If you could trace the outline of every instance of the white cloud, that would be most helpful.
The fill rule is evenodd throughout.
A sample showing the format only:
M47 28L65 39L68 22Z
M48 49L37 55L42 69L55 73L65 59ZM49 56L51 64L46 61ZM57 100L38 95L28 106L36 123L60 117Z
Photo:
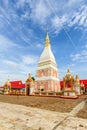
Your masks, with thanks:
M59 33L59 32L63 27L67 20L67 17L65 16L60 17L60 18L56 16L53 18L52 19L52 25L55 30L56 30L55 33Z
M34 55L26 55L28 56L23 56L22 62L24 63L22 64L36 64L38 60L38 57Z
M63 11L60 17L59 15L58 17L58 13L54 8L53 12L55 17L53 19L52 23L53 27L55 27L56 32L60 32L62 30L64 25L67 27L65 28L74 26L75 29L82 29L84 32L84 30L87 31L87 6L81 1L83 0L79 0L75 1L76 0L72 0L68 2L67 3L67 4L63 6Z
M87 45L85 45L85 48L87 48Z
M69 57L71 57L73 62L74 61L85 63L87 62L87 50L85 50L81 51L82 52L75 54L73 54Z
M26 0L18 0L16 4L17 8L22 7L23 7Z
M6 37L2 35L0 35L0 49L1 51L11 49L11 47L17 47L18 45L14 43L9 39Z
M10 71L10 69L13 70L11 69L16 70L20 70L18 71L23 70L24 70L25 67L27 69L30 65L31 69L35 64L35 67L39 58L38 56L34 55L25 55L21 57L21 61L20 59L19 61L15 59L15 61L6 59L1 59L2 63L4 63L4 65L8 67Z
M66 26L66 28L69 27L67 28L74 26L75 29L82 29L84 32L84 30L87 31L87 6L83 4L78 10L72 10L73 6L74 3L72 2L70 3L73 3L71 8L67 10L69 11L68 12L64 10L66 12L62 12L61 16L58 16L58 12L57 12L54 10L53 9L54 17L53 16L51 20L52 26L55 30L55 33L59 33L63 28L64 30Z
M0 86L3 86L5 82L9 79L10 81L21 80L25 83L25 82L27 78L27 74L23 74L19 73L20 74L16 74L12 73L14 74L10 73L6 72L8 73L3 74L5 73L1 73L0 76Z
M36 47L41 49L42 47L43 49L43 44L38 43L37 42Z
M80 27L87 27L87 7L84 3L83 0L71 0L67 1L67 5L66 2L63 0L64 1L60 1L50 0L51 1L46 0L44 1L40 0L36 1L28 0L20 0L16 2L16 4L12 7L14 8L9 8L9 11L5 12L5 10L1 8L3 13L6 18L6 20L11 27L10 21L11 23L11 19L12 21L16 22L16 21L20 23L21 18L23 20L28 19L26 20L31 20L35 23L37 23L41 25L46 25L54 29L56 33L58 33L62 30L64 25L67 27L75 26ZM26 10L19 16L17 15L16 10L17 8L24 9L24 5L26 5L30 6L30 8ZM17 27L15 28L18 30L20 30L18 26L20 26L20 24L19 23ZM15 31L16 31L14 27L11 28ZM6 5L10 5L10 2L9 4ZM42 29L42 26L41 27Z
M1 15L0 13L1 18L0 21L2 22L3 20L3 23L0 24L6 26L9 25L10 25L10 16L9 18L10 14L9 16L8 13L4 8L0 6L0 11ZM5 23L6 23L6 24L5 25Z
M9 3L8 1L9 0L4 0L6 1L3 1L4 4L7 8Z
M39 2L35 2L35 4L33 4L32 9L31 19L35 22L37 23L38 22L40 24L44 25L47 21L49 19L46 19L50 16L51 12L49 8L47 6L46 2L41 0L37 1Z
M87 27L87 6L83 6L78 10L80 11L75 12L73 16L72 17L71 22L70 20L69 26L77 25L75 26L79 27L82 26L83 27Z
M17 62L12 60L4 59L0 59L0 61L2 64L2 68L0 70L0 75L1 79L0 81L0 85L3 85L9 77L10 80L20 80L20 79L24 82L26 81L28 73L31 73L33 77L34 75L35 77L37 64L38 58L38 56L34 55L26 55L20 58L22 59Z
M80 29L80 28L84 29L81 31L87 30L87 6L85 5L84 4L83 0L67 0L67 5L65 0L59 1L53 0L47 1L49 0L37 0L39 1L33 0L19 0L14 3L7 0L5 0L5 7L7 8L0 7L0 33L4 32L5 35L5 30L7 30L7 34L11 37L11 33L16 34L16 38L14 34L14 38L20 41L22 43L19 45L16 44L8 38L2 35L0 35L0 50L2 55L6 52L8 51L9 54L5 56L4 60L0 58L0 62L4 64L1 69L0 72L2 72L5 79L6 77L4 72L3 72L3 66L8 66L8 71L5 70L7 74L13 73L10 78L17 79L15 78L23 79L23 78L22 74L29 73L29 72L34 73L36 72L36 65L38 60L38 56L37 56L31 52L34 49L42 48L43 47L42 40L40 43L40 39L37 39L37 35L40 36L39 33L35 35L38 31L38 27L36 32L36 28L34 28L35 30L34 31L29 28L33 28L29 26L26 25L29 25L29 22L32 22L32 26L38 24L39 29L44 29L44 26L48 26L52 32L52 28L55 33L59 33L63 28L63 26L67 28L73 27L76 29ZM86 51L81 51L83 52L71 55L72 61L75 62L87 62L87 55ZM31 9L26 9L25 3L27 6L29 5ZM25 42L26 43L30 45L29 47L24 46ZM72 67L74 67L74 64L71 64ZM15 58L19 58L17 60L13 59ZM19 9L21 9L19 13L18 12ZM11 28L8 30L9 26ZM31 54L32 55L28 55L26 54ZM87 48L87 46L84 47ZM29 53L26 52L28 51ZM17 56L19 57L14 57Z
M79 4L82 4L80 3L84 0L69 0L66 5L67 7L71 7L74 6L74 7Z
M8 67L12 69L16 69L19 68L19 64L13 61L8 60L4 60L3 63L8 66Z
M68 66L73 67L75 66L75 63L72 63Z

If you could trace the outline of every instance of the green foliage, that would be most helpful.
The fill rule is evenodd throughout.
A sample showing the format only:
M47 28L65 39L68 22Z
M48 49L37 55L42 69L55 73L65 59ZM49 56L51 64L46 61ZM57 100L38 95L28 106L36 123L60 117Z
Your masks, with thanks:
M35 79L36 78L32 77L32 80L35 81Z

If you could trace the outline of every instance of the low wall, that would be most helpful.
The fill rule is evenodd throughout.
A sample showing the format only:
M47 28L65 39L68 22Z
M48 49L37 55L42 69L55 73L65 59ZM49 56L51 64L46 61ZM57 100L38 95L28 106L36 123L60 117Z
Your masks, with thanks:
M34 92L34 95L41 95L44 96L42 95L47 96L55 96L62 95L62 92Z

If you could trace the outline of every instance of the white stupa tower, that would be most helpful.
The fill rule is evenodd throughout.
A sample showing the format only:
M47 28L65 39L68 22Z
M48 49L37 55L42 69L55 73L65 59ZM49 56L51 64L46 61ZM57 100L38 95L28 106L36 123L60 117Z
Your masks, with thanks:
M56 62L54 56L52 52L49 38L48 34L48 30L46 36L45 44L44 48L39 60L37 69L36 73L36 77L35 90L37 91L43 89L43 91L48 92L52 91L57 92L61 91L60 90L60 84L58 78L58 71Z

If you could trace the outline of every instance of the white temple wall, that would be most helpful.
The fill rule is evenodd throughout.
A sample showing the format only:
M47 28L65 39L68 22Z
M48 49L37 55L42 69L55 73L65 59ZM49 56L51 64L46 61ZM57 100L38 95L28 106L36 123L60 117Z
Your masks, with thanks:
M50 80L46 80L48 81L42 80L44 81L36 81L35 85L36 83L35 87L35 91L36 89L37 91L43 88L45 92L46 91L56 91L56 92L60 91L59 84L59 82L58 81Z

